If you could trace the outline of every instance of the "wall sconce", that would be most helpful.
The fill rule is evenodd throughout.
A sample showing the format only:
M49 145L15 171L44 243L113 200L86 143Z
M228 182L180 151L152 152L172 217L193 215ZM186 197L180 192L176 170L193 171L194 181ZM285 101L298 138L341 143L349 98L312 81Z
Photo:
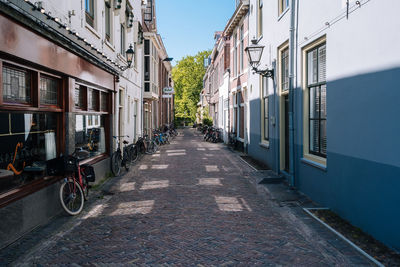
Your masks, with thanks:
M261 70L257 68L260 64L261 57L263 52L264 46L258 45L257 44L257 39L254 39L250 42L253 44L245 48L245 50L248 56L248 59L253 71L258 74L262 75L263 77L274 78L274 71L273 69L269 69Z
M129 49L125 52L126 54L126 58L128 65L124 67L123 65L121 68L121 70L125 71L127 69L131 67L132 62L134 54L135 53L131 44L130 43Z

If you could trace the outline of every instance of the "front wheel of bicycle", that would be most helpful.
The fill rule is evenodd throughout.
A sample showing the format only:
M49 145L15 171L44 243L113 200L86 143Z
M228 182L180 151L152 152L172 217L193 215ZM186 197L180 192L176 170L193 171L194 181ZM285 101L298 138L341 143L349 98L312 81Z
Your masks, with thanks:
M121 156L119 152L115 152L112 154L111 161L111 170L114 175L114 176L118 176L120 174L121 168L121 164L122 160Z
M59 194L61 204L64 210L70 215L76 215L80 213L82 211L84 203L84 195L82 190L80 186L76 181L72 180L67 180L61 185L60 189Z
M149 141L147 148L147 154L151 154L155 153L156 149L155 146L156 148L156 144L154 140L150 140L152 141Z
M130 151L126 151L124 154L124 166L126 171L129 171L131 162L131 156Z
M131 155L131 163L132 163L136 162L139 156L139 152L137 147L136 146L132 146L131 149L130 153Z

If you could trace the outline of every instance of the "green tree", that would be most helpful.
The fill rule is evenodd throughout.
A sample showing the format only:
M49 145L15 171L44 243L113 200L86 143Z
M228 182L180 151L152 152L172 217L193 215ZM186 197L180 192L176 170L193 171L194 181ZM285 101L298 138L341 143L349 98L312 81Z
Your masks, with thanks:
M183 119L193 121L196 119L197 105L199 101L199 95L203 87L203 78L205 73L205 69L203 63L205 58L206 58L210 55L211 51L202 51L193 56L187 56L178 61L176 66L172 69L172 77L174 82L175 94L175 113L176 119Z

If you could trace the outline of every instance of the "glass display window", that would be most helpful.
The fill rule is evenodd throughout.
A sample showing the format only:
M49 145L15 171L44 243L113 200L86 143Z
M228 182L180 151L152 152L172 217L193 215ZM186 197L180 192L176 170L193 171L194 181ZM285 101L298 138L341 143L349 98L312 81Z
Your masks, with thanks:
M41 76L40 79L40 103L46 105L56 105L58 104L58 100L59 92L60 82L58 79L46 76Z
M0 193L20 186L33 180L38 179L44 176L46 172L46 162L57 157L58 153L57 145L58 135L57 129L58 115L54 113L36 113L0 112L0 125L2 125L0 132L0 140L1 144L0 151Z
M76 114L75 141L75 148L78 153L78 155L81 159L85 159L96 156L102 154L106 152L106 140L105 123L106 115L86 115Z
M7 65L4 65L2 69L2 75L3 97L3 101L10 103L20 103L27 104L31 103L32 76L30 71L19 68L18 69Z

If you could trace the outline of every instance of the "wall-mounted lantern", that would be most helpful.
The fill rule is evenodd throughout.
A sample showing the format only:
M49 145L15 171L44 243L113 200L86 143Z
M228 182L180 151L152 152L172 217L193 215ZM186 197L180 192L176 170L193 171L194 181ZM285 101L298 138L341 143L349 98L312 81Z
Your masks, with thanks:
M262 70L258 69L259 64L260 66L261 57L263 52L264 46L258 45L257 44L257 39L253 39L251 42L253 44L245 48L246 54L247 52L248 59L253 71L256 73L269 78L274 78L274 70L272 69L268 69Z
M131 67L131 66L133 59L134 53L135 53L131 44L130 45L128 49L125 53L126 53L126 58L128 65L124 67L121 68L123 71Z

